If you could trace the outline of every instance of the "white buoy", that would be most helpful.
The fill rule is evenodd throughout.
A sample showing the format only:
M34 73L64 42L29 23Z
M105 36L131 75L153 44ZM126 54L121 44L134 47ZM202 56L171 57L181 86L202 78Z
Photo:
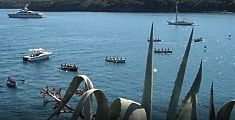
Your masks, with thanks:
M155 68L152 70L155 72L159 71Z

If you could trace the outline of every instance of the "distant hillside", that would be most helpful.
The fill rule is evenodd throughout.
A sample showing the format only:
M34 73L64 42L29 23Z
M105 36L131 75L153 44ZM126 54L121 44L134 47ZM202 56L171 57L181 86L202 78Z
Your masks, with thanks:
M169 9L174 9L173 5L174 1L175 0L0 0L0 8L21 8L27 3L29 3L29 9L43 11L98 11L119 12L170 12L174 11ZM193 12L214 11L225 11L223 10L231 11L235 12L235 0L180 0L180 7L179 11L182 12Z

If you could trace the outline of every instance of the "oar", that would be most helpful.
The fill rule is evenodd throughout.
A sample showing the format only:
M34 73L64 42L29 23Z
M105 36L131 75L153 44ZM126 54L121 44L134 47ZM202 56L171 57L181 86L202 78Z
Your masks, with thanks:
M26 81L24 80L17 80L15 81L19 81L23 83L24 82Z
M16 81L20 81L24 82L26 80L18 80Z

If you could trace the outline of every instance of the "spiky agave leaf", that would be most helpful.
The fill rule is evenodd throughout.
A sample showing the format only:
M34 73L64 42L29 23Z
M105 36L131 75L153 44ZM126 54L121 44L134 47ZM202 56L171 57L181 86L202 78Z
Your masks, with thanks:
M202 78L202 59L200 65L200 66L197 74L193 84L190 89L186 96L185 97L183 101L184 102L186 102L190 95L192 94L197 95L199 91Z
M111 119L114 120L119 119L124 120L128 119L139 120L144 120L146 119L151 120L152 118L152 100L153 82L153 23L152 23L150 35L150 39L149 44L147 59L145 76L144 87L143 95L141 105L140 104L133 101L124 99L122 98L117 98L112 104L110 109L111 115Z
M221 108L220 109L217 115L217 120L229 120L231 115L231 113L233 109L235 103L235 99L232 100L228 102Z
M141 107L140 103L135 102L131 100L129 100L122 98L116 98L113 102L110 107L110 116L111 114L110 119L113 120L147 120L147 118L146 114L145 109Z
M81 83L83 81L84 81L86 86L87 86L88 89L92 89L93 88L93 84L92 83L88 77L84 75L78 75L80 76L75 76L71 82L68 89L67 90L60 104L56 109L52 115L48 118L48 120L52 118L53 116L58 115L59 115L60 112L72 97L77 90L77 89Z
M152 99L153 83L153 24L152 22L150 37L148 52L147 58L146 69L145 75L144 88L142 100L141 105L145 110L147 115L147 119L150 120L152 119Z
M212 82L210 96L209 109L209 120L216 120L216 112L214 107L214 103L213 92L213 82Z
M95 95L98 107L95 115L95 119L98 120L109 120L109 111L108 100L105 95L101 90L97 89L91 89L87 91L82 95L82 96L77 105L76 109L74 111L71 119L73 120L77 120L77 119L79 115L82 119L83 118L83 114L82 110L85 106L84 105L87 100L89 100L89 97L93 94Z
M180 110L179 114L177 116L177 120L197 120L196 109L197 98L195 94L191 94L187 100L187 101L184 102L182 108Z
M172 95L170 101L168 110L166 120L175 120L176 118L176 112L177 108L180 95L182 87L182 85L184 78L186 68L187 64L187 62L191 46L193 34L193 29L195 28L192 28L191 34L185 51L180 67L178 72L177 75L174 87L172 93Z
M201 80L202 78L202 59L200 65L200 66L197 74L193 84L192 85L189 91L185 97L184 101L183 102L184 105L180 108L180 112L181 111L179 114L181 115L177 115L178 117L177 119L181 120L181 119L183 120L183 118L186 120L188 120L190 118L191 120L195 120L197 119L196 114L196 100L198 92L199 92ZM194 98L195 98L195 102L192 102L194 106L189 105L191 106L190 107L186 106L190 103L188 102L190 98L191 99ZM191 113L192 114L187 113L187 112L183 114L182 115L182 110L185 111L190 111Z

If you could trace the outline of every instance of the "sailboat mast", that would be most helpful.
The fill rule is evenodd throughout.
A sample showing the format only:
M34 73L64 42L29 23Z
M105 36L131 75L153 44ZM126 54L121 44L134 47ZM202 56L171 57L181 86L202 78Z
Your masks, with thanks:
M176 21L175 22L179 21L178 20L178 15L177 17L178 13L178 2L179 4L178 0L176 2Z

